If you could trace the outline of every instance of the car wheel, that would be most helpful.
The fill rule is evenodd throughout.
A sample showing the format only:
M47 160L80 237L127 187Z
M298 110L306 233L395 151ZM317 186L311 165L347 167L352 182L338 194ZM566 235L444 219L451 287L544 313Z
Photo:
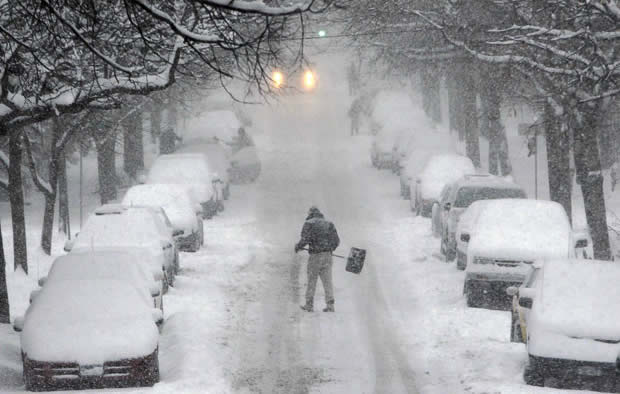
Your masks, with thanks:
M454 248L447 245L445 247L446 254L445 252L446 260L448 262L455 260L456 256L456 251Z
M531 361L529 361L525 368L523 377L526 384L533 386L543 387L545 382L544 375L534 367L532 365Z
M510 338L511 342L523 342L522 335L522 333L520 323L518 317L515 313L511 313L511 325Z
M38 384L34 378L32 369L28 366L26 361L24 359L23 374L23 378L25 386L26 391L36 392L47 391L48 387L44 384Z
M160 377L158 355L158 349L155 349L154 356L151 362L146 367L144 371L143 370L139 379L139 385L143 387L149 387L154 385L160 381Z

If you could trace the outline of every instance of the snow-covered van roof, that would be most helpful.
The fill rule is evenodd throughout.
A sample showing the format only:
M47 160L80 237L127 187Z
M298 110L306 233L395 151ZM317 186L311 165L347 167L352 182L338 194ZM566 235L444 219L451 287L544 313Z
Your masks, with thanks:
M22 352L31 360L51 362L76 362L82 365L102 364L106 361L142 357L151 354L157 347L159 334L153 316L153 309L146 306L136 290L130 285L122 281L114 280L67 280L47 283L42 289L40 294L27 310L21 335Z
M523 199L500 199L488 201L481 211L476 222L471 229L471 238L468 249L470 254L485 257L531 261L550 258L563 258L572 257L569 250L574 250L571 246L571 226L563 207L558 203L550 201Z

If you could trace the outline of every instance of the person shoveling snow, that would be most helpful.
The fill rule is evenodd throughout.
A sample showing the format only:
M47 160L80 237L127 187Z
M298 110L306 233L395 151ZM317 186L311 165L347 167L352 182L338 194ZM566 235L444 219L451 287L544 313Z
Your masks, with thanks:
M334 302L332 278L332 252L339 246L340 240L335 227L333 223L325 219L324 216L317 207L313 206L308 210L308 215L301 231L301 239L295 246L295 253L296 253L308 246L309 257L307 271L308 280L305 305L300 306L302 310L309 312L313 312L313 304L317 281L320 276L324 288L326 305L324 312L334 312Z

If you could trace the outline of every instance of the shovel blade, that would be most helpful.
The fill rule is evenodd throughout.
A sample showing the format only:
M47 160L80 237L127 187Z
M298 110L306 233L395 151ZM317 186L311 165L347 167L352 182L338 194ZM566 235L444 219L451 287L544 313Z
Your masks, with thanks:
M366 255L366 250L358 248L352 247L348 256L345 270L352 273L359 274L363 268Z

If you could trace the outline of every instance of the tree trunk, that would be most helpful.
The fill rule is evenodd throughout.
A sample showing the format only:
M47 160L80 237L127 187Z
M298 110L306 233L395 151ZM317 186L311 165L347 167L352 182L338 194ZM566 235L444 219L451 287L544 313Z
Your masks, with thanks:
M501 104L502 98L498 80L487 75L487 78L481 78L481 86L480 95L483 111L481 119L481 126L486 127L486 131L489 144L488 161L489 169L489 173L496 175L501 175L505 176L512 173L512 167L510 162L507 139L504 125L501 120Z
M435 122L440 124L441 120L440 95L440 80L439 73L435 70L432 69L433 65L429 64L422 67L422 70L420 74L421 79L422 91L423 108L427 116Z
M574 154L578 182L581 186L584 201L586 217L592 239L595 259L606 260L611 260L611 255L603 187L603 177L601 171L600 155L597 134L597 121L600 111L588 108L581 111L576 108L569 108L573 117L574 137L575 141Z
M9 149L9 156L10 160L9 171L9 195L11 207L13 234L14 260L14 269L22 268L26 274L28 273L26 231L22 171L22 131L15 131L10 134Z
M472 73L472 68L470 63L460 75L461 79L461 85L462 93L460 98L462 100L460 117L461 115L463 122L462 126L465 137L466 149L466 154L472 161L476 168L480 168L481 161L480 156L479 138L478 129L478 117L476 101L477 91L476 86L476 82Z
M0 324L10 324L10 310L6 277L6 263L3 245L3 239L2 235L1 222L0 225Z
M152 103L151 108L150 114L151 132L152 142L155 143L158 139L161 133L161 123L162 119L161 108L160 102L155 98Z
M66 159L64 150L59 152L57 177L58 179L58 190L59 212L59 231L69 236L70 237L71 232L68 193L68 189L66 169Z
M449 128L451 132L456 132L461 142L464 138L461 132L461 128L459 122L459 115L460 111L459 104L460 103L459 96L459 92L458 83L456 80L456 75L454 71L451 72L446 75L446 85L448 93L448 102L449 124Z
M58 118L54 118L52 124L52 136L50 150L50 157L48 165L48 182L51 190L43 191L44 197L44 211L41 238L41 246L45 254L51 255L51 251L55 208L57 194L58 170L59 153L57 150L57 144L63 131L61 126L62 124Z
M141 113L136 110L130 114L123 123L124 133L123 156L124 160L123 162L124 170L132 179L136 179L138 172L144 168L144 154L142 134L142 120Z
M555 113L551 105L547 104L544 109L544 120L545 136L547 155L548 177L551 200L560 203L564 208L570 220L572 221L572 210L571 193L572 179L570 171L570 140L568 131L564 123L557 117L560 115Z
M109 133L101 141L96 142L97 150L98 173L99 183L99 187L101 203L105 204L117 198L117 181L115 163L115 136Z

